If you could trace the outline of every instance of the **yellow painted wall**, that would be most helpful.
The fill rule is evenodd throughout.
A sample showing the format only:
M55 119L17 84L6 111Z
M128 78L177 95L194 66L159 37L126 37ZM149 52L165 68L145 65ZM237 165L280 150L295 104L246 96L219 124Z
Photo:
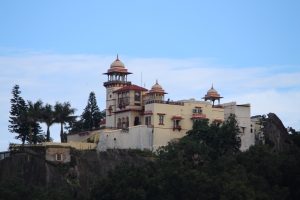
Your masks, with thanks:
M147 116L151 116L151 120L153 127L153 148L156 149L160 146L164 146L170 141L174 139L180 138L184 136L188 130L191 130L193 125L193 120L191 119L193 115L193 109L196 107L202 107L202 114L206 115L210 122L216 119L220 120L224 120L224 108L213 108L209 102L197 101L183 101L183 105L177 105L158 103L149 104L145 105L145 112L152 112L152 115L145 115ZM179 124L181 126L181 130L177 129L173 130L173 123L172 117L175 116L182 117ZM157 113L164 114L164 124L162 125L159 124L159 114Z

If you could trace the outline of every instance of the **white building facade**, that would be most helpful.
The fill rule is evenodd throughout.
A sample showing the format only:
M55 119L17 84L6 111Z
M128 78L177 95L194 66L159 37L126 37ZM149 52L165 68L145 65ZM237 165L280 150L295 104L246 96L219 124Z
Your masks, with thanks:
M231 103L226 103L221 105L224 107L224 118L226 119L231 115L229 114L234 114L236 117L240 131L241 145L240 149L243 151L247 150L251 146L255 144L255 136L251 121L251 108L250 104L238 104L235 102L229 102Z
M210 123L215 122L222 123L231 113L236 115L241 131L241 137L242 143L241 150L247 150L254 142L254 135L252 140L252 134L249 132L250 128L250 105L237 105L236 103L220 104L221 95L212 87L207 92L202 101L193 99L187 100L175 101L165 100L166 93L157 80L150 90L133 84L127 78L131 73L126 69L124 64L117 58L110 66L110 67L104 75L107 75L107 81L103 84L106 89L106 112L105 129L99 130L99 142L97 148L98 151L104 151L108 149L147 149L153 151L162 146L166 145L171 141L185 136L187 131L192 129L193 121L201 119L208 119Z

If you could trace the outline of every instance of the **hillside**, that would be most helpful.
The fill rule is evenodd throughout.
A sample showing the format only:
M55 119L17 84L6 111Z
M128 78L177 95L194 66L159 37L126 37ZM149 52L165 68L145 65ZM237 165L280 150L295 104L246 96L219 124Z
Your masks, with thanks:
M249 200L256 199L267 200L300 199L300 159L299 134L288 135L284 129L280 130L281 124L276 117L270 115L265 120L264 124L268 132L265 144L253 146L247 151L243 152L239 150L240 143L238 126L234 116L222 124L209 124L207 119L195 122L192 130L188 131L186 136L159 149L155 155L149 152L134 150L111 150L99 153L95 151L81 151L71 150L71 162L66 164L50 162L45 160L44 150L42 147L28 148L24 151L14 153L9 157L0 161L0 199L10 200L15 199L73 199L132 200L145 199L150 200L213 199L243 199Z
M67 164L53 163L45 160L45 156L42 148L34 148L23 152L13 153L11 156L0 161L0 182L2 186L2 193L6 194L5 187L9 187L9 184L17 186L16 188L8 188L8 194L14 192L19 195L21 191L31 195L40 196L40 192L52 193L48 199L77 198L75 199L88 198L89 191L97 179L108 175L106 174L117 166L121 164L127 163L138 166L150 160L152 158L141 156L148 154L132 150L114 150L98 153L95 151L83 151L71 150L71 162ZM10 199L9 196L4 198L4 196L0 194L0 199ZM33 196L27 196L30 200ZM22 191L17 190L18 188Z

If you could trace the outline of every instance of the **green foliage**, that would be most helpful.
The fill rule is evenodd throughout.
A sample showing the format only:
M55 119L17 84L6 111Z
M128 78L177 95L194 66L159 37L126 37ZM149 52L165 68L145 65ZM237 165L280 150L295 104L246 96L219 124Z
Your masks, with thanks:
M55 121L55 117L54 113L53 106L49 104L47 104L41 108L41 113L40 120L46 124L47 128L47 130L46 141L50 141L51 140L50 137L50 127Z
M158 194L155 193L157 190L153 183L152 177L155 177L153 173L151 164L148 165L142 168L124 164L120 166L115 170L119 173L109 173L107 178L101 179L97 182L97 186L92 189L91 193L92 199L101 199L105 200L116 199L132 200L141 199L146 199L147 196L151 195L158 198ZM96 187L100 185L102 187Z
M30 101L28 101L28 108L26 116L26 120L28 125L29 125L29 143L38 144L36 143L44 142L45 140L45 136L41 129L41 128L38 122L41 118L41 112L43 104L44 103L40 100L34 103Z
M75 116L71 116L75 113L75 108L71 108L71 104L68 102L61 103L57 102L53 108L49 103L44 106L43 107L43 103L40 99L36 102L28 101L27 104L24 100L20 95L21 93L19 85L15 85L12 90L11 108L9 120L10 124L8 128L11 133L17 133L16 139L20 139L23 145L26 141L31 144L34 144L46 141L51 141L50 134L50 126L54 123L61 123L61 141L66 143L66 135L63 131L63 126L67 123L71 123L75 121ZM44 122L47 126L47 133L46 138L41 129L40 122Z
M292 140L294 144L300 148L300 132L296 132L293 128L292 134L289 135L290 139Z
M41 200L39 199L48 200L69 200L74 199L72 196L72 192L70 191L66 188L48 188L40 186L27 185L24 181L24 180L19 178L15 178L15 179L3 181L0 181L0 200L20 200L18 199L27 200Z
M89 93L89 97L87 105L84 110L84 111L81 116L81 117L83 121L83 128L89 130L93 129L94 128L99 128L99 124L101 119L102 118L101 113L97 104L96 97L94 92Z
M21 93L19 85L15 85L12 90L12 94L13 96L11 100L10 99L11 104L11 108L9 120L10 125L8 127L10 132L18 134L15 139L21 139L23 145L28 138L28 124L23 120L25 117L28 108L26 103L22 97L20 95Z
M300 151L298 147L294 146L287 152L273 152L269 146L265 145L252 146L247 152L239 152L240 141L238 136L239 132L234 116L232 116L222 124L213 124L209 125L207 120L195 122L192 130L188 132L187 136L177 141L169 143L167 146L159 149L155 161L151 162L139 167L124 164L110 173L107 178L101 178L94 186L91 192L91 199L169 199L220 199L227 200L244 199L248 200L257 199L265 200L270 199L300 199Z
M100 123L101 119L105 116L105 113L101 112L97 104L97 102L96 97L94 92L91 92L89 95L88 102L80 118L81 119L77 121L73 121L71 125L71 130L72 132L85 131L90 130L97 129L100 127Z
M88 102L82 114L81 115L79 120L75 120L75 119L70 123L70 127L72 132L87 131L89 131L95 129L99 129L100 127L100 122L105 116L105 112L101 112L97 104L97 102L96 97L94 92L91 92L89 96Z
M148 150L133 149L129 149L128 151L129 155L137 155L143 157L155 157L155 155L152 151Z
M90 194L91 199L131 199L167 200L186 199L217 199L228 200L243 199L248 200L252 199L265 200L300 199L300 141L299 133L295 131L289 136L293 142L288 151L280 152L275 152L267 145L259 145L251 147L247 152L239 152L240 143L239 130L235 118L232 114L223 124L213 123L209 125L208 120L195 121L192 130L188 131L186 136L177 141L170 142L167 146L160 148L155 154L134 150L130 153L150 157L154 160L141 166L135 166L124 163L109 173L107 177L97 177L99 179L91 189ZM45 108L40 101L34 103L30 102L26 103L20 96L19 86L15 86L12 91L13 97L11 101L10 123L9 130L18 134L17 138L21 139L23 142L28 141L38 142L39 131L38 120L44 121L48 127L55 121L61 124L61 137L64 142L63 124L68 123L75 123L74 110L69 103L56 103L53 113L50 105ZM66 188L62 188L53 190L45 187L27 185L21 180L0 181L0 199L40 199L74 199L74 192ZM101 121L92 112L99 113L93 93L91 93L87 106L82 114L81 125L88 129L95 127L95 123ZM78 180L69 176L68 181L74 188L79 187ZM39 109L46 116L39 118Z
M209 125L208 119L199 120L194 122L193 129L187 132L187 136L183 138L180 142L181 144L183 141L183 147L188 151L188 155L194 151L199 154L201 152L205 155L209 156L209 158L215 159L220 156L227 154L234 154L238 152L240 147L239 129L234 115L232 115L222 124L213 123ZM195 147L193 151L191 151L191 147Z
M61 142L66 142L67 140L66 135L63 131L63 128L65 123L69 123L74 121L75 116L72 115L75 113L75 109L70 106L72 105L68 102L61 103L57 102L56 103L54 107L54 111L55 121L56 122L60 123L61 127L60 135L61 139Z
M24 100L20 95L21 93L18 85L15 85L12 91L13 97L11 100L10 122L9 129L10 132L18 134L15 138L21 140L23 145L26 141L35 144L44 141L45 139L40 126L38 122L40 117L40 110L42 105L42 101L38 101L34 103L30 101L26 104Z

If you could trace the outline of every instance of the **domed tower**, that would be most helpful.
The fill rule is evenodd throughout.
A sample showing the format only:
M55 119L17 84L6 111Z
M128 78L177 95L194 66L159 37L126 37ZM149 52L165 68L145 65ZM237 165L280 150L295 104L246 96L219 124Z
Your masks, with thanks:
M116 111L116 98L114 92L113 94L114 91L123 87L127 85L131 85L131 82L127 81L127 76L132 73L128 72L128 71L122 61L120 61L118 55L117 56L116 60L112 63L106 73L103 74L107 75L107 81L103 84L106 89L106 126L109 127L115 127L115 122L114 111Z
M213 102L213 106L215 106L214 104L215 100L218 100L218 104L220 104L220 99L224 97L221 97L219 93L214 89L213 84L211 88L211 89L208 90L206 95L202 98L206 101L209 100L212 102Z
M105 83L104 81L104 85L106 88L113 87L122 87L126 85L130 85L131 83L127 81L127 75L133 73L128 72L128 71L122 61L119 60L118 55L115 61L110 65L110 69L105 73L103 74L107 75L108 79Z
M150 91L148 92L149 100L164 101L164 95L167 94L163 89L161 86L161 85L158 84L158 81L156 81L156 82L152 87Z

